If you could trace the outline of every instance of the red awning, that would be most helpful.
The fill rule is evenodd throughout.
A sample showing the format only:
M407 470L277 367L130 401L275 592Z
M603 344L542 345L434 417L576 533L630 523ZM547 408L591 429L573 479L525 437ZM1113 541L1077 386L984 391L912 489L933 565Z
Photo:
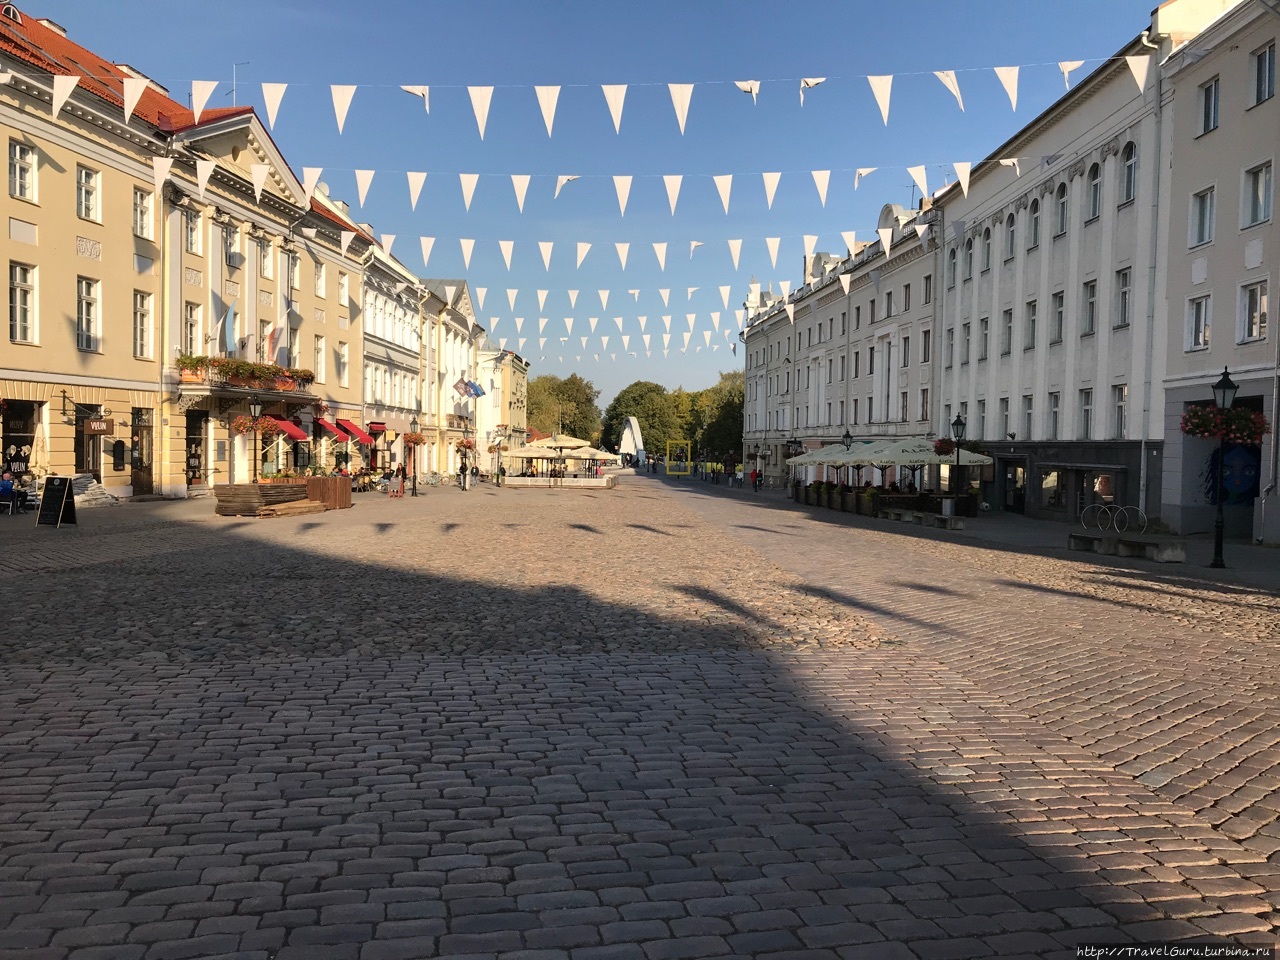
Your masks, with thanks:
M342 419L337 419L337 424L353 438L360 443L371 445L375 443L375 439L357 425L348 420Z
M271 420L276 423L284 434L291 439L301 441L306 441L310 439L306 432L302 430L299 426L282 416L276 415L269 415Z
M371 434L376 434L385 433L387 428L384 422L370 422L368 426L368 432Z
M348 435L341 430L336 426L323 418L316 417L315 422L332 435L340 442L346 442L350 439Z

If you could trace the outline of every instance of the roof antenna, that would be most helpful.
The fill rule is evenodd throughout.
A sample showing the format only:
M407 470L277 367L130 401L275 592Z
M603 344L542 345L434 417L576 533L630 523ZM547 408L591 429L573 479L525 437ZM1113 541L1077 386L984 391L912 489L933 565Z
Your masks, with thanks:
M251 63L250 61L239 62L233 63L233 76L232 87L229 93L232 99L232 106L233 108L237 106L236 98L237 86L236 68L240 65L247 65Z

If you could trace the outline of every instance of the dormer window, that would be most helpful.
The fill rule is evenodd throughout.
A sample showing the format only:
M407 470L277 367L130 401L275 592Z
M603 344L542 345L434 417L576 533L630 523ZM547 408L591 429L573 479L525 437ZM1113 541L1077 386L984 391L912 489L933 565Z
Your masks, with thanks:
M16 6L10 3L6 3L0 9L0 13L6 18L20 25L22 24L22 20L21 15Z

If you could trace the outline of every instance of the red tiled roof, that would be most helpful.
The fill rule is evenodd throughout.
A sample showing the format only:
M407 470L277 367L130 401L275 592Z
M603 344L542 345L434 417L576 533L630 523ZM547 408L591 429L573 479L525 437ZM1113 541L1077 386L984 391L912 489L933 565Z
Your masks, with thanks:
M350 230L370 243L376 242L372 236L355 223L344 218L339 214L323 205L313 197L311 201L311 211L315 213L346 230Z
M38 21L35 17L21 11L21 24L6 18L0 31L0 51L49 74L81 77L77 86L123 109L124 79L132 75ZM162 130L182 130L196 125L192 109L148 86L139 100L133 115ZM201 115L201 123L229 116L254 112L252 106L205 109Z

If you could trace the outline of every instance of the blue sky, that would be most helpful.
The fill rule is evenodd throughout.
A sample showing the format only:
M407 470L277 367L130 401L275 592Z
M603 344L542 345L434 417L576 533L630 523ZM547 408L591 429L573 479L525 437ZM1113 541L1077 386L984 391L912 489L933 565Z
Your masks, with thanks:
M882 204L914 202L907 166L927 164L930 188L941 186L954 161L976 162L1063 93L1058 60L1089 60L1076 79L1147 26L1152 0L1025 0L858 2L811 5L756 0L611 3L594 0L339 3L332 0L198 3L49 1L20 4L26 12L61 22L73 39L116 61L132 63L186 101L192 79L221 81L209 105L229 105L234 62L238 102L263 107L260 82L289 82L273 135L294 168L324 166L323 181L379 234L396 234L393 251L409 268L429 277L467 277L473 289L488 288L480 322L532 361L532 374L578 372L602 389L601 405L638 378L699 390L742 363L725 340L753 276L764 283L801 280L804 234L818 235L817 250L844 253L841 230L871 240ZM466 86L495 86L484 140L480 140ZM883 125L865 76L894 74L889 125ZM552 136L548 139L533 86L562 85ZM334 118L329 84L358 84L342 136ZM694 83L685 133L679 131L667 83ZM628 84L620 134L615 132L600 84ZM1016 114L991 68L1022 65ZM364 208L358 208L354 169L377 170ZM933 75L934 70L956 70L966 111ZM406 170L429 174L416 210L410 208ZM620 216L612 176L634 177L625 216ZM662 176L684 175L676 214L671 214ZM734 174L729 214L725 215L712 176ZM532 175L523 214L517 210L511 174ZM470 211L464 209L458 174L480 174ZM771 210L765 205L763 171L783 173ZM810 170L832 170L826 206L821 205ZM430 85L430 111L399 88L402 83ZM827 81L798 101L799 77L824 77ZM761 80L756 104L731 81ZM470 269L464 268L459 238L476 240ZM663 314L672 316L670 353L662 357ZM419 236L436 237L429 265L422 264ZM516 241L511 270L503 262L498 240ZM765 237L781 237L777 268L771 265ZM679 352L690 312L697 315L687 354ZM734 270L727 240L743 240L740 266ZM667 242L666 271L660 271L652 243ZM646 358L638 318L646 315L652 355ZM557 175L581 175L553 200ZM879 167L853 190L853 169ZM555 243L548 272L537 242ZM593 244L580 269L576 266L578 242ZM625 272L614 243L631 243ZM547 317L545 349L539 349L538 317ZM620 315L631 343L625 351L615 321ZM507 288L518 289L515 311L508 308ZM545 310L538 310L537 289L548 290ZM728 311L718 289L732 285ZM713 331L711 311L721 312L720 331ZM591 316L599 323L584 349ZM581 291L572 309L567 290ZM599 289L611 291L602 310Z

